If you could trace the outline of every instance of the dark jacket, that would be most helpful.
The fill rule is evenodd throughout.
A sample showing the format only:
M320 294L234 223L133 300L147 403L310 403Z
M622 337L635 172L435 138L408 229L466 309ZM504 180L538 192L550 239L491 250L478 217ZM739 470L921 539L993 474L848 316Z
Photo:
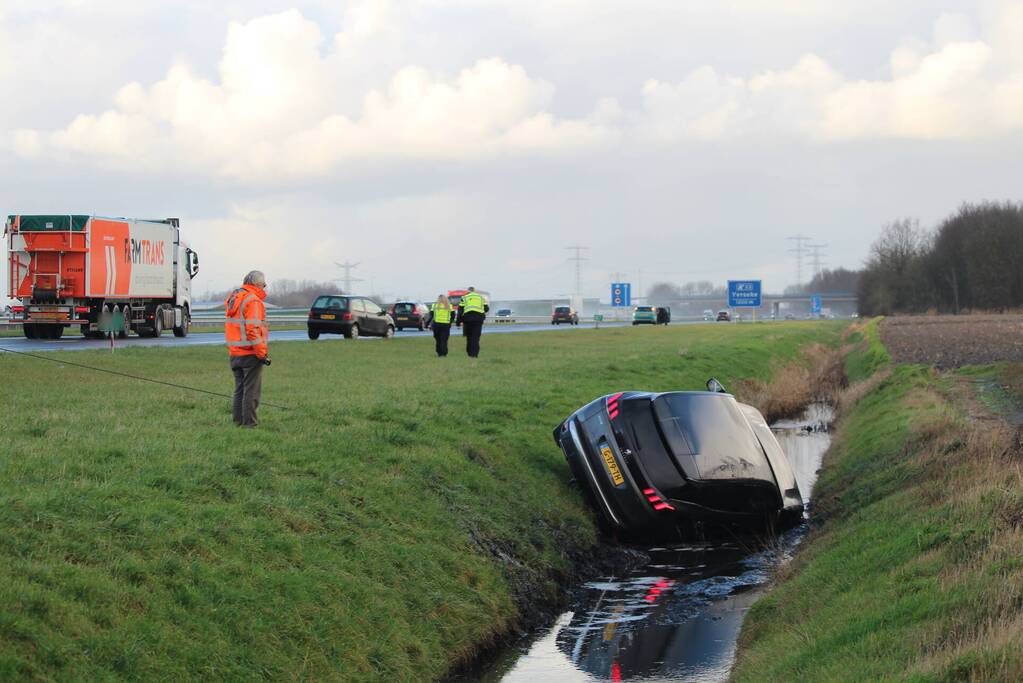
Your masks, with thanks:
M465 313L463 305L459 305L456 318L456 325L461 325L463 321L467 320L470 321L479 321L481 322L485 320L486 314L489 310L489 305L484 302L484 313L475 312Z

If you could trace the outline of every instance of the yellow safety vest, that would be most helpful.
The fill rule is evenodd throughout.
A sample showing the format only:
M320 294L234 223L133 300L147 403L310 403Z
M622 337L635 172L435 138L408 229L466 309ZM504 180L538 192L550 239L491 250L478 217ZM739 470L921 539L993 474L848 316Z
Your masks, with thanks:
M439 306L435 302L431 307L432 313L433 311L434 322L442 324L450 324L452 313L450 306L447 307Z
M461 300L461 305L463 309L463 313L477 312L482 314L485 313L484 300L482 296L475 292L471 292L464 295Z

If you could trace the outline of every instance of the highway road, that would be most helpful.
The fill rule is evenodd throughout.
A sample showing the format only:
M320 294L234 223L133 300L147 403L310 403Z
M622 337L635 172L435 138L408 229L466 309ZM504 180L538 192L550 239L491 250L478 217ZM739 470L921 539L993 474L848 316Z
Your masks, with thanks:
M20 337L0 337L0 349L32 353L43 351L75 351L110 348L109 341L85 339L79 336L70 336L57 340L31 340ZM172 347L222 345L224 341L223 332L195 333L180 339L168 332L158 338L145 338L132 335L127 340L115 340L116 348L149 346ZM490 324L485 326L484 335L544 331L553 332L576 333L593 328L593 323L578 326L541 324ZM270 342L293 341L309 341L306 330L270 331ZM394 340L410 338L432 337L431 331L406 330L395 334ZM322 335L315 343L334 343L345 340L341 335ZM601 328L626 326L630 323L601 323ZM455 328L452 332L452 344L458 344L459 331ZM358 341L382 339L362 336Z

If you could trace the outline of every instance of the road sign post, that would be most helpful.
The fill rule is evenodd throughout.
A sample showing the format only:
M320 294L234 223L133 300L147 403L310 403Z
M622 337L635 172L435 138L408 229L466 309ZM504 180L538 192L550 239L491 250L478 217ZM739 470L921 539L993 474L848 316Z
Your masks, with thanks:
M611 283L611 294L610 298L612 307L616 309L627 308L632 305L631 298L631 283L620 283ZM619 317L616 314L616 319Z
M728 299L730 308L752 308L755 322L756 310L760 308L762 301L762 282L759 280L728 280Z
M811 314L816 316L820 316L822 312L823 308L822 303L822 295L814 295L810 297L811 310Z

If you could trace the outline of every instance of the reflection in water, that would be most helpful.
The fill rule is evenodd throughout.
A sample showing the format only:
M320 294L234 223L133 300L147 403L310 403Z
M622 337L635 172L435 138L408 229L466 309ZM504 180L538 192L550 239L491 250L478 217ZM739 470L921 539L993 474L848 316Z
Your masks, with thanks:
M569 608L552 627L508 649L484 671L473 674L468 680L489 682L588 681L721 681L727 679L734 658L735 644L745 613L759 595L772 567L791 553L804 531L796 528L782 536L772 549L755 552L739 542L649 549L652 563L625 576L586 583L573 593ZM790 460L804 499L809 500L823 454L831 440L822 427L832 419L827 407L812 406L802 420L775 424L776 435Z

